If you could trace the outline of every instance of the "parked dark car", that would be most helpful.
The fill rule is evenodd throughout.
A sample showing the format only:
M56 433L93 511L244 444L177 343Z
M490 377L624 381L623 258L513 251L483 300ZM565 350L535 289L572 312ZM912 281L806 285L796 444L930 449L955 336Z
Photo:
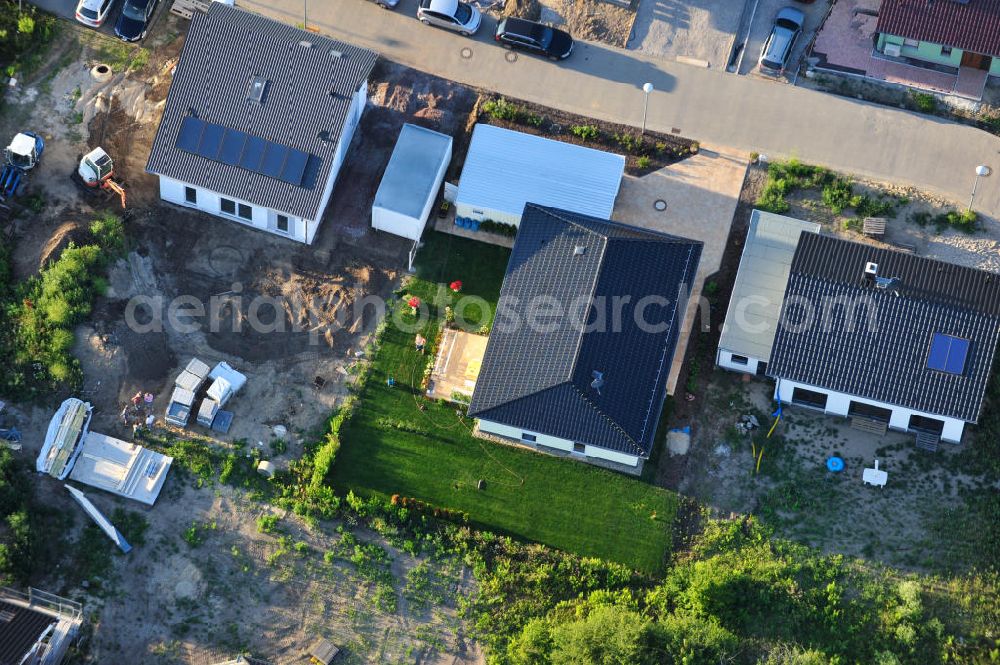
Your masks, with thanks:
M145 38L151 20L159 0L126 0L119 18L115 26L115 35L127 42L132 42Z
M523 19L509 17L502 20L498 24L495 36L495 40L508 49L516 48L539 54L554 60L566 59L572 52L574 43L572 37L567 33L561 30L535 22Z

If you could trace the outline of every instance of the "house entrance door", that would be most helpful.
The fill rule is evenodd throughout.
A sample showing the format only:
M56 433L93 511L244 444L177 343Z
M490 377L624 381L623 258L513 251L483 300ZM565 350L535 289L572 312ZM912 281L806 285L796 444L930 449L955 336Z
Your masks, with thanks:
M960 65L963 67L968 67L983 70L989 70L992 63L992 57L975 53L968 51L964 51L962 57Z

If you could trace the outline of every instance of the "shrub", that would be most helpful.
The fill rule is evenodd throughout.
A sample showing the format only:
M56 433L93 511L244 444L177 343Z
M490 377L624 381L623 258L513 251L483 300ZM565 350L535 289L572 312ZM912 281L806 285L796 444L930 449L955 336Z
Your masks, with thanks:
M257 521L257 529L259 533L270 534L278 533L278 526L279 519L276 515L270 514L262 514Z
M637 165L639 169L646 169L650 167L651 161L648 156L643 155L639 157L637 161Z
M613 138L620 147L627 153L634 154L640 151L644 148L644 141L642 137L633 135L629 133L624 133L620 134L616 133Z
M837 178L825 185L822 191L822 199L824 204L837 214L842 213L845 208L851 206L853 193L853 187L847 179Z
M119 256L124 249L125 244L124 225L120 218L112 214L107 214L102 217L92 221L89 229L97 244L113 257Z
M932 94L914 91L910 91L910 97L913 103L918 110L924 113L932 114L937 111L938 105L937 98Z
M515 225L491 220L485 220L479 223L479 229L485 232L494 233L508 237L514 237L517 232L517 228Z
M574 125L569 128L572 134L585 141L591 141L595 140L599 137L600 133L599 129L594 125Z
M790 207L785 198L790 189L787 180L781 179L769 179L757 200L756 207L765 211L775 213L783 213L788 211Z
M490 100L484 103L483 109L491 118L512 122L518 122L525 115L522 108L502 97L494 100Z

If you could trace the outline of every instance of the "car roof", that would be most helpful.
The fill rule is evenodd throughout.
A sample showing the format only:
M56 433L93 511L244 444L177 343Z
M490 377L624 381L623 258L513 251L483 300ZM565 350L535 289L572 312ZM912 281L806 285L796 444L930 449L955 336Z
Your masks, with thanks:
M432 11L454 16L458 7L458 0L431 0L427 8Z
M785 20L790 21L801 27L804 22L804 13L800 10L794 7L785 7L779 10L776 16L776 20Z

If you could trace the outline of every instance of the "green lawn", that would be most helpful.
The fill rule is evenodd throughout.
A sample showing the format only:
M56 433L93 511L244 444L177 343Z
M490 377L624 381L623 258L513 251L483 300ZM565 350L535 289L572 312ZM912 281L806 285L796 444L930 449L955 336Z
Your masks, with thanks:
M404 333L389 326L357 413L342 435L343 442L332 476L338 490L414 497L438 506L469 512L473 522L491 530L542 543L583 555L607 558L651 573L659 568L671 543L671 532L677 506L676 495L650 484L588 465L487 442L471 436L472 421L457 414L455 407L422 400L418 388L427 358L413 350L413 333ZM509 251L484 244L434 232L418 255L418 275L406 293L432 303L440 283L463 280L463 294L476 294L495 306ZM439 325L436 320L427 325L426 338L433 339ZM477 325L486 321L470 308L468 319ZM484 491L476 488L480 478L487 482ZM395 387L386 386L389 375L395 378Z

